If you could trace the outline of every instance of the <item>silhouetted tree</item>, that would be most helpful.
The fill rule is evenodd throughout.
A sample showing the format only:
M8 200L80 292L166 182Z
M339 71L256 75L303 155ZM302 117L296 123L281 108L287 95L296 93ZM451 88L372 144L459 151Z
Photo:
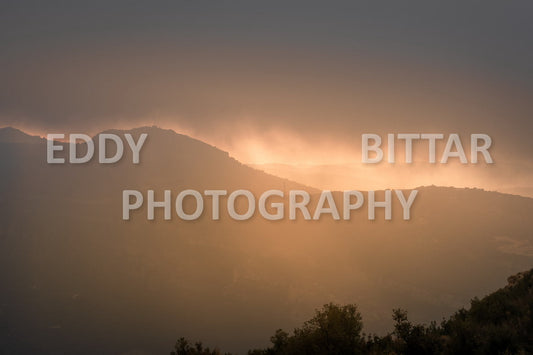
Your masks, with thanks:
M193 347L186 338L181 337L176 343L175 346L175 350L170 353L172 355L221 355L220 351L217 349L212 350L212 351L208 348L204 348L202 342L196 342Z

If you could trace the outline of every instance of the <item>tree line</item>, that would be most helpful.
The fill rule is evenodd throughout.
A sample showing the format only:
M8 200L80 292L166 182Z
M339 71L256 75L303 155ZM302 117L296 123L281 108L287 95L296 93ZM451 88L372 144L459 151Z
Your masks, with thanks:
M510 277L507 286L481 299L475 298L471 301L470 307L460 309L447 319L443 319L439 324L434 321L428 325L411 323L407 311L400 309L393 309L394 330L383 336L364 333L362 317L356 304L341 305L330 303L315 311L315 315L301 326L289 332L279 329L271 336L271 346L265 349L255 349L247 351L249 355L287 355L314 354L319 355L368 354L533 354L533 269ZM176 343L171 355L219 355L223 354L218 348L212 349L203 346L202 342L192 343L181 337Z

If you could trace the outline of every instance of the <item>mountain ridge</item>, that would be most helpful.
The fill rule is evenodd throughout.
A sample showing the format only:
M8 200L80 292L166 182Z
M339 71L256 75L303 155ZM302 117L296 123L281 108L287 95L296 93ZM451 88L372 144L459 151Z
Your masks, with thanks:
M41 137L37 136L33 136L19 129L10 126L0 127L0 142L7 143L41 143L45 141L45 139Z
M283 177L269 173L260 167L262 164L251 164L243 163L231 156L230 153L208 143L190 136L168 129L152 125L154 126L141 126L129 129L107 129L90 136L95 141L100 134L118 134L122 135L129 133L135 136L141 133L152 133L160 139L162 135L166 140L176 138L183 143L190 144L203 150L215 152L215 154L232 160L251 169L285 181L290 184L296 184L307 188L316 193L320 189ZM0 143L42 143L46 142L46 138L31 135L18 128L7 126L0 129ZM479 187L463 187L436 185L423 185L413 188L404 188L405 190L438 188L449 189L455 189L469 191L480 191L499 194L515 196L529 199L533 199L533 197L522 195L518 193L512 193L486 189ZM337 192L344 191L339 189L335 189L331 191ZM386 189L386 187L382 187L376 191L380 191Z

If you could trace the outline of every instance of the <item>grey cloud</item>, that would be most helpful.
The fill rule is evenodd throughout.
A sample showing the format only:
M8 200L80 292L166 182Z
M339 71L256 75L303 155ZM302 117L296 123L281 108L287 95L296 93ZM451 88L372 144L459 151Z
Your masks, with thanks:
M4 124L20 124L42 129L60 128L87 129L108 128L123 122L142 123L151 120L162 125L170 120L196 131L221 130L230 134L241 124L261 129L281 128L305 134L328 134L345 140L362 130L440 130L449 131L482 129L496 135L496 139L511 152L532 151L527 135L531 130L531 85L533 48L530 44L533 25L529 19L533 5L524 1L470 3L384 2L291 3L279 2L188 2L182 3L98 2L87 3L21 2L4 3L0 12L0 39L5 50L0 60L0 118Z

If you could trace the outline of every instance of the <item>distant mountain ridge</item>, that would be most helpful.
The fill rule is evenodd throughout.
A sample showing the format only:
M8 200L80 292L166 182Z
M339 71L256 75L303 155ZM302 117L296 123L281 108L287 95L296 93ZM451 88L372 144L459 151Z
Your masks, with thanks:
M181 134L169 129L164 129L154 126L145 126L127 130L109 129L96 134L92 137L94 139L103 133L112 133L122 135L125 133L130 133L136 136L142 132L146 132L156 140L160 140L172 145L172 150L168 149L170 154L171 152L176 153L180 151L194 150L212 158L211 162L228 159L236 161L229 153L209 144L185 135ZM254 169L276 177L285 181L285 185L302 187L317 192L316 188L312 188L308 185L302 184L301 181L309 181L307 174L320 176L319 169L325 169L336 172L332 176L339 178L342 170L337 172L338 166L316 166L312 168L308 166L297 167L284 164L242 164ZM11 127L0 128L0 143L18 143L39 144L44 143L47 139L36 136L32 136L18 129ZM531 187L525 186L520 186L510 187L490 189L488 190L497 190L504 193L520 195L526 197L532 197ZM369 178L362 172L361 180L368 184ZM331 177L331 174L325 174L322 178ZM354 187L359 186L358 181L354 181ZM172 160L169 155L165 155L166 159ZM283 184L276 184L276 186L282 186ZM380 188L386 188L385 185ZM314 181L319 185L318 181Z
M0 129L0 142L9 143L41 143L45 141L45 139L37 136L32 136L18 129L11 127L4 127Z
M229 153L207 143L183 134L178 133L171 129L166 129L155 126L142 126L137 128L127 129L107 129L92 136L93 140L97 138L100 134L107 133L116 134L122 136L127 132L137 137L141 133L148 133L159 146L163 144L172 144L172 151L168 148L168 155L164 156L169 159L169 165L172 160L172 152L176 153L181 152L194 151L195 153L211 157L214 162L220 159L228 159L239 164L273 177L280 179L290 186L297 186L297 188L305 188L315 193L319 191L315 188L271 174L265 171L270 169L263 169L263 164L244 164L231 157ZM46 139L38 136L32 136L19 129L11 127L0 128L0 143L30 143L34 144L46 142ZM269 164L273 166L282 166L285 164ZM479 190L489 192L496 192L484 189L480 188ZM515 193L513 193L516 195L528 198L532 198ZM504 192L497 192L497 193L507 194ZM470 187L465 190L472 190ZM355 181L354 186L358 185Z
M201 141L176 132L172 130L146 126L127 130L110 129L94 135L93 140L103 133L112 133L123 137L124 133L129 133L136 137L143 133L147 133L148 137L141 151L141 163L137 166L131 164L130 149L125 149L123 159L112 166L119 168L113 170L112 176L118 176L118 171L128 171L122 176L125 186L129 183L148 186L153 182L160 185L165 180L168 188L192 188L196 186L203 186L207 188L224 188L228 189L249 188L266 190L271 188L286 189L305 189L311 192L317 192L313 188L285 179L274 176L245 165L230 157L229 153ZM37 143L44 144L47 139L31 136L17 129L7 127L0 129L0 143ZM39 166L43 169L41 173L45 174L53 172L46 162L46 149L43 145L38 151L33 148L17 148L20 152L9 151L21 156L17 159L24 159L28 154L32 155L32 165ZM82 175L87 173L86 169L94 167L98 173L111 166L105 165L99 165L97 161L98 149L98 144L95 144L95 152L92 160L86 164L80 164L73 169L63 172L81 181L86 180ZM106 185L98 186L107 194ZM68 147L64 148L63 156L67 156ZM61 164L63 168L71 165L67 163ZM106 175L112 172L106 169ZM98 195L97 191L92 192ZM231 170L231 174L226 173Z

